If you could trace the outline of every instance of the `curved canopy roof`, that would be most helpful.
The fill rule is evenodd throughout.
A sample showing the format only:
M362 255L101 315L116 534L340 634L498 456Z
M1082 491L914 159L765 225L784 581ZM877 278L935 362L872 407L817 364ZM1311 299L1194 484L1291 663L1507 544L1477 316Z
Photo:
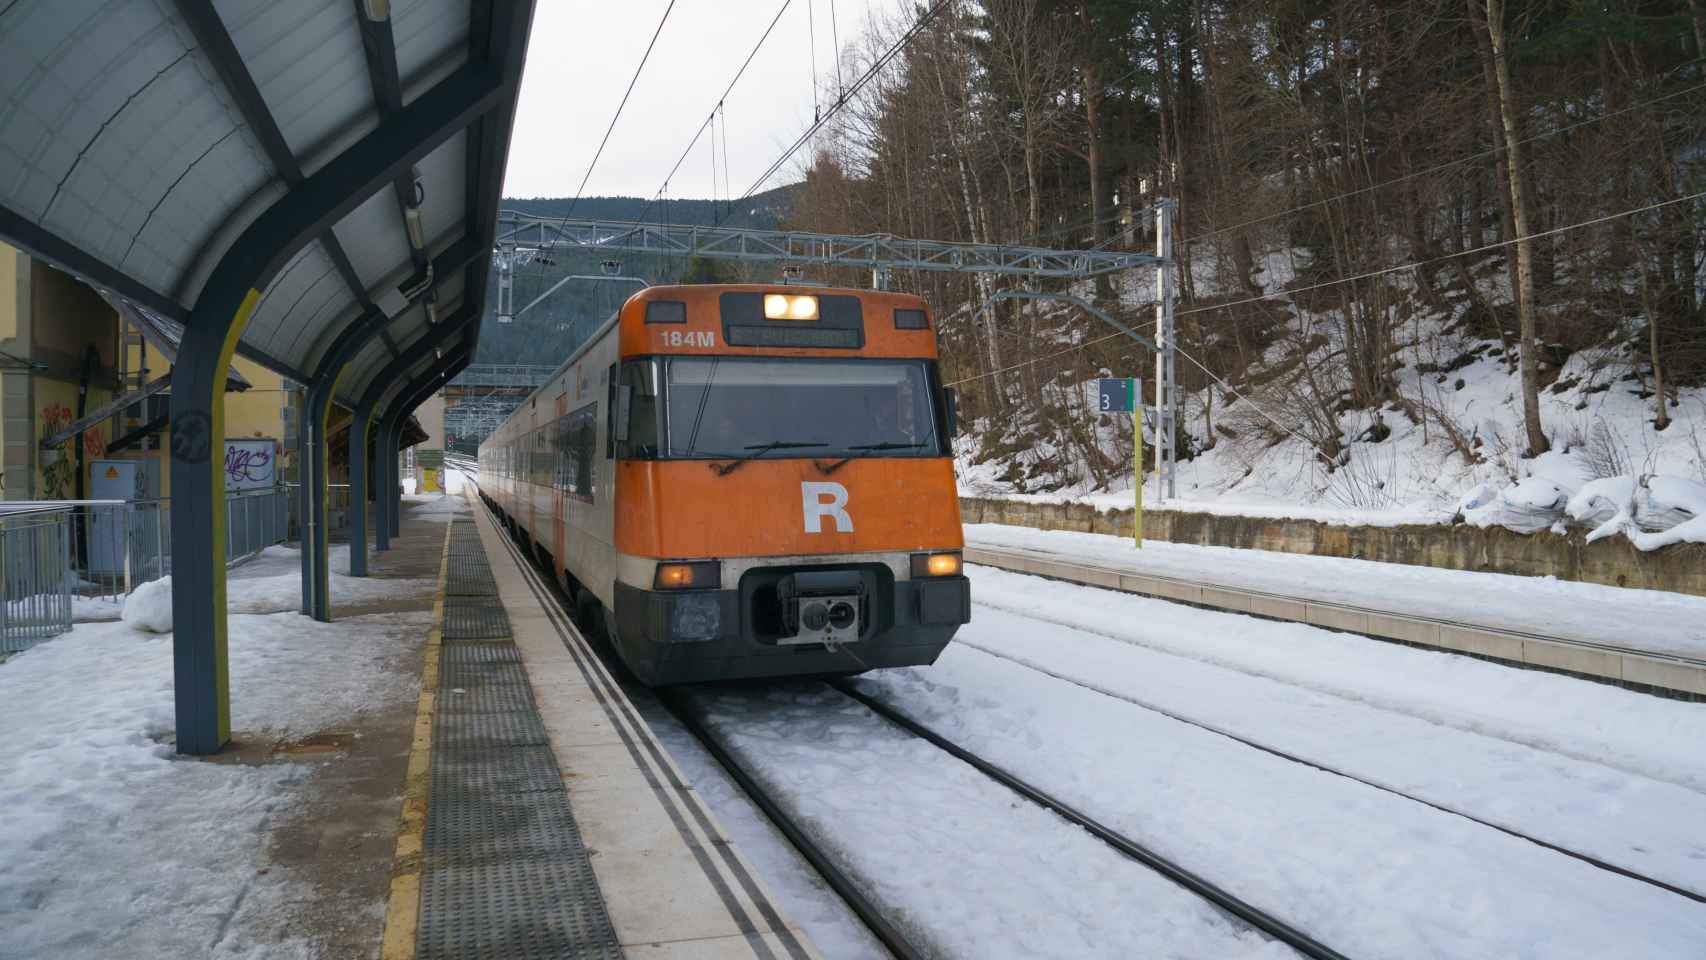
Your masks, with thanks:
M326 211L305 242L272 252L283 262L265 285L236 346L238 353L302 383L324 379L345 359L337 397L353 405L389 370L388 395L430 368L439 353L472 355L478 336L503 171L533 4L501 0L17 0L0 6L0 237L147 311L184 324L216 267L263 212L318 196ZM383 179L346 174L382 139L393 151Z

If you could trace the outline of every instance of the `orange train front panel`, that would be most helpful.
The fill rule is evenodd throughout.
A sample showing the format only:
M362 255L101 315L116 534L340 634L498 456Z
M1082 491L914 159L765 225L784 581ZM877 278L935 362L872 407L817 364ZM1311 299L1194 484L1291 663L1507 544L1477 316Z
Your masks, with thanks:
M619 554L656 558L768 557L960 549L964 545L951 460L943 458L854 459L832 470L833 463L804 459L748 461L722 476L727 460L625 461L619 463L615 539Z
M777 294L778 287L758 285L707 285L703 286L659 286L640 291L627 301L620 313L620 351L623 358L644 355L707 355L842 358L846 357L932 359L938 355L932 320L917 327L901 328L894 323L895 310L915 310L929 316L924 300L909 294L802 286L780 287L780 292L788 296L857 298L862 316L860 346L854 349L828 347L739 345L727 342L728 329L721 305L726 294ZM678 320L668 323L647 323L647 305L661 301L683 304ZM789 325L804 328L819 326L823 321L796 321Z

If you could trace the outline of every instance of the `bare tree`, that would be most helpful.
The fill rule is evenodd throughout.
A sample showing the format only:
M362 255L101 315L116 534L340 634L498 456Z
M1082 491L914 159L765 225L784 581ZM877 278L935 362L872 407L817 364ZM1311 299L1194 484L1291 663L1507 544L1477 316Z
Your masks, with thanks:
M1535 318L1533 241L1530 235L1526 173L1523 166L1523 142L1518 130L1517 109L1511 83L1505 29L1505 6L1503 0L1484 0L1484 17L1482 24L1488 35L1499 99L1504 151L1507 159L1517 263L1517 282L1515 294L1519 317L1521 395L1528 456L1533 457L1548 451L1549 445L1540 419L1538 396L1538 338ZM1472 16L1478 13L1475 0L1468 0Z

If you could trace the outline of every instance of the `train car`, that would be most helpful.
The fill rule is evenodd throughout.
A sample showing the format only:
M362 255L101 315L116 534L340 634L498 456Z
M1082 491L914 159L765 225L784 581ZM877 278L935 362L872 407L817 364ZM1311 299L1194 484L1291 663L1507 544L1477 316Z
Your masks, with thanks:
M635 294L480 446L478 487L503 520L564 583L583 625L600 624L616 652L643 683L662 685L735 678L849 674L873 668L931 664L970 615L970 584L961 571L962 534L950 445L956 426L954 394L940 383L933 316L918 297L889 292L797 286L696 285L651 287Z

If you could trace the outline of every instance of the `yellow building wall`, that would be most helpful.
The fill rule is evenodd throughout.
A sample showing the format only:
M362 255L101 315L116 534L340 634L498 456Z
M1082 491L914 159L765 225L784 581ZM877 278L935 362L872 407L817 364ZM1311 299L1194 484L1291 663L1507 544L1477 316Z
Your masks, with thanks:
M224 435L226 439L267 437L276 440L275 454L280 476L293 451L281 447L286 434L285 411L290 401L290 392L283 377L241 357L233 359L232 367L251 384L250 389L241 392L229 391L224 396ZM147 454L159 460L161 496L170 496L170 474L169 451L162 449Z
M92 345L99 359L82 400L85 413L110 400L118 347L117 316L105 300L81 282L39 261L29 260L30 275L31 359L47 367L34 375L34 425L37 443L51 432L49 424L65 424L77 417L85 348ZM89 460L104 456L110 437L110 421L93 426L79 437L61 444L56 452L40 451L37 460L35 495L40 499L70 498L77 495L75 463L79 443L84 456L83 495L88 496Z
M17 336L19 307L18 298L18 266L19 258L15 249L0 242L0 341L13 339Z

